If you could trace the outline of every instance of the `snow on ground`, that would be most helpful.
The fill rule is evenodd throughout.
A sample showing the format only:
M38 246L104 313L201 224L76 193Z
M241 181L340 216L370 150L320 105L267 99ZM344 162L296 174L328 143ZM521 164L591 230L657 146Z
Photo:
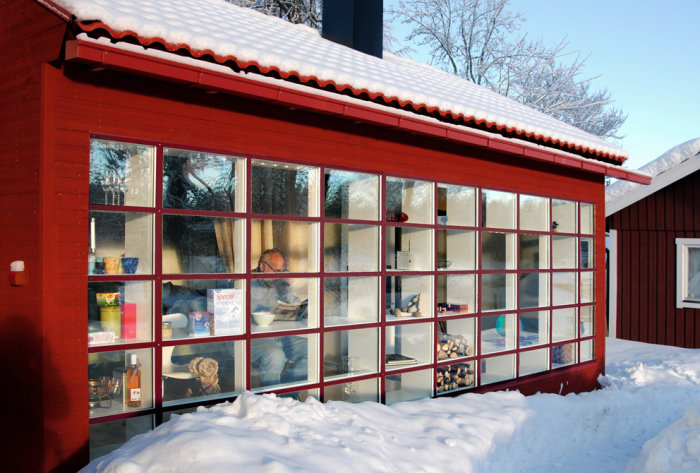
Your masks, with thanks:
M235 401L178 416L153 431L133 438L119 449L92 462L82 472L141 473L234 471L276 473L301 472L442 472L449 471L495 473L522 472L700 472L700 351L607 339L607 375L601 378L602 390L574 395L537 394L526 398L517 392L499 392L415 401L386 406L375 403L352 404L341 402L321 403L311 398L304 402L267 395L244 394Z

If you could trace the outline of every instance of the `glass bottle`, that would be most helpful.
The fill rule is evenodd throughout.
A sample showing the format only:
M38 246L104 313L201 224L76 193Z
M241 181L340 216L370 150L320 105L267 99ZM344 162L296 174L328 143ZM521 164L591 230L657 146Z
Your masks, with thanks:
M128 407L139 407L141 404L141 374L136 354L130 354L130 366L126 374L126 398Z

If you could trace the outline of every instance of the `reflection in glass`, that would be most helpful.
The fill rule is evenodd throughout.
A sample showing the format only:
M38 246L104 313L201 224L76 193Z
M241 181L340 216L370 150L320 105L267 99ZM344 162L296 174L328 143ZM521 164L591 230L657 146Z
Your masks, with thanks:
M438 184L438 195L437 224L442 225L467 226L476 226L476 189L472 187L467 187L455 185L442 184Z
M549 198L520 194L520 230L545 231L549 231Z
M552 229L554 232L567 233L576 233L577 229L577 203L575 202L565 200L553 199L552 202Z
M377 220L379 213L379 177L375 175L354 172L326 169L325 174L325 218L335 218L365 220Z
M432 324L428 323L415 324L391 325L386 327L385 332L385 351L386 355L385 359L386 369L392 369L405 368L417 364L428 363L432 361Z
M399 402L410 401L431 396L432 392L431 386L433 381L433 375L432 370L421 370L387 376L385 380L386 404L389 405Z
M481 253L482 269L488 270L511 269L515 269L515 234L509 233L481 232L482 244L482 249Z
M133 212L114 212L90 211L90 248L92 253L89 257L88 264L88 273L93 274L148 274L152 272L153 215L149 214ZM124 264L123 258L133 258L130 266ZM106 262L104 258L110 258Z
M456 230L438 229L437 234L437 244L438 258L437 265L438 269L451 270L474 270L476 267L476 258L475 254L476 242L476 232L472 231Z
M475 306L476 299L475 295L476 287L474 274L461 275L457 274L451 275L438 275L438 285L437 289L438 305L438 315L453 315L471 313L475 311Z
M386 278L385 316L387 320L394 320L395 318L414 317L429 317L433 315L432 288L432 276L396 276Z
M524 312L520 314L520 333L519 342L521 347L532 346L548 343L549 339L549 311L535 311L531 312Z
M386 221L400 222L407 221L411 223L417 223L428 224L432 223L433 203L433 184L430 182L407 179L392 177L387 177L386 182Z
M133 437L148 432L154 428L154 416L150 415L146 415L105 422L90 424L89 429L89 437L90 461L107 454L117 449Z
M403 227L387 227L386 234L386 263L387 269L408 270L429 270L433 269L432 262L432 237L433 233L430 229Z
M483 274L481 277L481 286L482 290L481 297L481 308L483 311L513 309L514 303L515 278L513 274Z
M576 308L567 308L565 309L557 309L552 311L552 340L553 342L575 338L577 335L577 321L576 315L577 313Z
M550 266L548 264L549 246L549 237L545 235L525 234L519 234L520 269L546 269Z
M90 346L115 343L143 342L152 340L152 283L148 281L111 281L107 282L88 282L88 342Z
M594 204L582 203L581 206L581 234L594 234L594 228L595 206Z
M482 200L481 204L482 214L482 226L486 227L511 229L515 228L515 203L516 195L512 193L484 189L482 192Z
M553 346L551 349L552 369L577 363L577 343L569 343L567 344Z
M154 203L154 194L153 189L155 148L151 146L132 144L106 140L92 139L90 147L90 181L89 204L153 207Z
M317 340L315 335L295 335L291 336L252 339L250 343L251 347L250 359L251 367L251 388L262 388L274 386L282 383L311 382L316 381L317 351Z
M580 310L580 331L581 329L580 337L586 337L591 336L595 334L594 327L594 322L595 306L583 306Z
M364 272L377 271L379 267L379 226L365 225L326 223L324 227L324 262L325 270L329 272L337 271Z
M555 269L562 269L575 268L577 260L577 237L553 236L552 245L552 267Z
M251 259L249 263L250 268L258 267L260 255L265 251L271 249L279 249L284 255L286 259L287 272L313 272L318 271L318 224L304 221L276 220L251 220Z
M324 374L325 379L332 379L338 377L360 376L369 373L374 373L378 371L378 348L379 337L377 328L362 329L327 332L324 335L324 356L323 360Z
M378 321L379 297L379 281L377 277L353 277L349 278L325 278L324 283L324 308L323 312L325 326L332 326L374 322Z
M318 168L260 160L252 160L251 188L251 209L253 213L292 216L318 216L317 190L318 186Z
M552 305L556 306L563 305L568 305L577 303L577 282L576 273L572 272L557 272L552 274Z
M378 379L370 379L359 381L351 381L330 385L324 386L324 402L333 401L360 402L368 401L373 402L377 402L379 398Z
M549 306L549 277L548 273L519 273L519 308L531 308Z
M513 354L498 356L488 358L481 361L481 384L483 385L511 379L515 377L515 355Z
M533 350L521 352L519 356L520 361L519 366L519 376L523 376L539 372L545 371L549 369L549 359L548 361L549 350L545 348L543 349Z
M580 267L585 269L589 269L594 267L594 253L595 249L594 244L594 240L590 238L580 238Z
M480 347L481 354L485 354L515 349L515 341L517 333L516 326L516 314L500 314L502 315L482 316L481 319Z

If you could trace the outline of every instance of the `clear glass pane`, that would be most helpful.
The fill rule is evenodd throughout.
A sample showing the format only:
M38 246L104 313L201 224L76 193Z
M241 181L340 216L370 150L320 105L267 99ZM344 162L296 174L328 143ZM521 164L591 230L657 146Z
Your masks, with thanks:
M370 379L359 381L348 381L343 383L331 385L326 385L324 389L324 402L333 401L360 402L368 401L376 403L379 399L379 387L378 379Z
M303 221L259 220L251 220L251 254L250 267L260 269L260 258L262 254L273 249L280 251L285 259L285 270L291 272L313 272L318 271L318 224Z
M515 305L515 274L483 274L481 277L481 311L504 310L513 309Z
M222 273L243 272L242 264L244 252L244 220L237 219L182 215L163 215L163 237L162 260L163 273L167 274L212 273Z
M437 368L435 393L439 393L450 392L475 386L475 371L473 362L466 362L440 366Z
M509 233L487 232L481 232L482 244L481 259L482 265L482 269L486 270L515 269L515 260L516 256L515 245L515 234Z
M484 189L482 192L482 227L511 229L515 228L515 209L516 195L512 193Z
M545 371L549 369L549 350L545 348L543 349L533 350L521 352L519 356L519 376L523 376L539 372Z
M549 198L527 195L520 195L520 230L549 231Z
M432 324L422 324L389 325L385 329L385 356L386 369L391 369L404 368L416 364L428 363L432 361L432 351L433 339Z
M472 187L468 187L444 184L438 184L438 195L437 224L442 225L469 226L476 226L476 189Z
M580 285L581 283L580 291L581 303L589 303L594 301L594 280L595 272L580 272Z
M572 201L553 199L552 202L552 229L554 232L567 233L576 233L577 229L577 203Z
M164 148L163 153L163 206L167 208L232 212L236 211L240 212L245 211L245 202L242 179L245 174L245 159L230 156L174 149Z
M520 269L545 269L549 268L549 237L545 235L521 234L519 235Z
M476 307L476 276L472 274L467 275L439 275L438 278L437 296L438 300L438 315L454 315L470 313L474 312Z
M688 290L687 299L696 301L700 300L700 247L688 247L687 278L688 276L687 284Z
M481 316L481 354L486 354L515 349L515 342L517 334L516 324L517 319L515 314L500 314L502 315Z
M549 342L549 311L535 311L531 312L524 312L520 314L520 337L519 342L521 347L532 346L544 344Z
M577 363L577 343L569 343L567 344L559 345L551 347L552 369Z
M334 218L366 220L378 220L379 214L379 176L361 173L326 169L325 174L325 218Z
M476 269L476 232L472 231L438 229L437 234L437 244L438 258L437 265L438 269L451 270L472 270Z
M580 316L581 320L580 323L581 337L586 337L591 336L595 334L594 324L595 318L595 306L584 306L580 308Z
M513 354L487 358L481 361L481 384L483 385L511 379L515 377L515 355Z
M153 407L153 390L152 351L148 349L133 349L133 350L92 353L88 354L88 381L90 418L148 409ZM139 373L130 370L131 355L135 355Z
M432 396L432 391L431 386L433 382L433 374L432 370L422 370L405 373L389 375L385 379L386 404L389 405L400 402L415 400Z
M191 398L205 399L229 396L243 391L245 379L243 365L245 357L242 341L229 341L227 342L191 344L187 345L166 346L162 348L162 378L163 400L165 404Z
M410 317L429 317L433 315L432 285L432 276L397 276L395 277L387 277L386 282L386 293L385 302L386 304L385 317L387 321L397 320L395 318Z
M595 204L581 203L581 233L590 235L595 233L594 231L595 227L594 223L595 211Z
M140 416L112 421L90 424L89 429L89 437L90 461L112 452L120 447L133 437L148 432L154 428L154 417L151 415Z
M386 220L390 222L404 222L428 224L432 223L433 205L433 184L430 182L392 177L387 177L386 182Z
M294 335L290 336L252 339L250 343L251 347L250 361L251 367L251 388L258 389L289 383L306 382L313 382L317 381L318 351L318 340L316 335Z
M476 354L475 347L475 318L443 320L438 323L438 343L436 347L437 360L441 361L472 356Z
M570 272L557 272L552 274L552 305L556 306L573 304L577 303L577 282L576 273Z
M549 273L519 273L519 308L532 308L549 306Z
M379 318L379 279L375 277L352 277L350 278L325 278L324 283L324 326L330 326L377 322Z
M594 340L590 339L592 340L587 340L580 342L580 352L581 362L589 361L594 359Z
M252 160L251 186L251 209L253 213L292 216L319 216L318 193L318 168L285 163L257 160Z
M293 330L318 327L318 279L297 278L291 279L277 278L275 279L253 279L250 283L251 332L255 333L285 330Z
M127 213L114 212L90 211L90 253L88 259L88 274L150 274L154 271L152 267L153 241L153 214L131 212Z
M565 309L557 309L552 311L552 341L554 342L576 338L577 334L577 312L576 308L567 308Z
M152 331L152 283L148 281L112 281L108 282L88 282L88 342L90 346L119 343L128 343L149 341L153 340Z
M245 297L244 280L173 280L163 282L162 289L162 320L161 327L163 340L196 337L218 336L244 333L245 327Z
M379 270L379 227L371 225L365 225L326 223L324 227L324 267L327 272L339 272L343 271L358 272L373 272Z
M433 270L432 260L433 258L432 243L432 238L433 232L428 229L404 227L387 227L386 232L386 263L387 269L406 270Z
M362 329L328 332L324 333L324 354L323 363L325 379L332 379L346 377L360 376L378 371L378 359L379 337L377 328Z
M594 253L595 251L594 240L590 238L580 238L580 267L585 269L594 268Z
M154 189L153 191L155 148L152 146L124 143L106 140L92 139L91 143L90 156L90 180L89 203L101 205L119 205L149 207L154 206Z
M577 238L575 237L553 236L552 245L552 267L555 269L562 269L575 268L577 260Z

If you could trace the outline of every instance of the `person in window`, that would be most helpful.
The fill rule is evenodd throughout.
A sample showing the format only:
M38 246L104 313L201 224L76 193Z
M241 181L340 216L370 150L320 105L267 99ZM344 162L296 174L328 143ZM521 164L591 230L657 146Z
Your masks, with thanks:
M251 340L251 363L258 368L259 376L259 387L307 379L308 373L308 359L307 342L306 338L298 336L286 336ZM288 281L282 278L272 278L268 279L255 279L251 281L251 312L270 310L278 301L296 304L300 303L299 299L293 292ZM251 271L255 273L278 273L287 271L286 259L284 253L277 249L270 249L263 252L259 259L257 267ZM296 318L302 318L306 316L306 303L301 303Z

